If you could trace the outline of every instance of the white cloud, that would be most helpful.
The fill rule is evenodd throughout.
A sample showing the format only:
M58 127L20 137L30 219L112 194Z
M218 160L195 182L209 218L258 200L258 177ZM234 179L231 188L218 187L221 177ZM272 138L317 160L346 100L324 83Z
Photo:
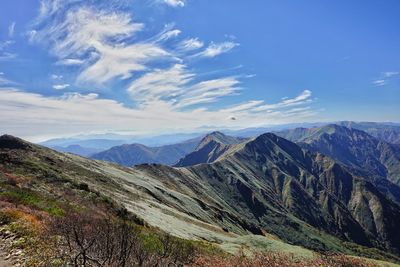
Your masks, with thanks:
M17 56L18 55L14 53L4 52L5 53L0 53L0 61L8 61L16 58Z
M295 122L301 119L314 117L316 113L308 109L300 110L287 110L277 108L268 112L253 112L254 107L258 106L262 102L254 101L234 106L228 109L220 109L212 111L203 108L186 111L178 111L173 109L165 102L154 102L154 106L147 106L140 108L129 108L114 100L101 98L96 94L87 94L69 93L59 97L48 97L38 94L25 92L10 88L0 88L0 125L7 125L7 128L1 131L33 140L38 140L44 136L49 137L70 135L85 132L104 132L108 130L119 131L130 131L138 129L138 133L145 134L157 132L161 133L183 131L190 131L202 129L206 125L210 128L219 129L228 127L232 128L251 127L266 124ZM279 102L271 105L279 106Z
M62 90L67 88L71 85L69 84L55 84L57 85L53 85L53 89L58 90Z
M0 86L13 86L17 85L17 83L8 79L9 78L6 78L3 72L0 72Z
M185 107L217 101L218 98L234 94L238 91L237 85L240 83L235 77L224 77L216 79L197 82L195 80L197 76L193 73L188 71L185 65L180 64L176 64L168 69L158 69L148 73L137 79L132 82L128 90L134 100L143 106L151 105L156 101L162 101L169 105L173 109L181 109Z
M146 63L160 58L169 56L170 54L154 43L138 42L131 44L126 44L125 39L134 37L135 34L143 29L144 24L132 22L131 16L126 13L119 13L108 11L100 11L85 7L82 7L76 10L69 10L66 14L65 18L62 22L47 26L36 34L36 40L44 42L49 39L52 40L52 52L61 59L56 64L72 65L72 63L81 63L84 61L88 63L78 77L78 81L83 82L103 83L118 77L125 79L131 77L132 73L136 71L142 71L147 69ZM174 31L166 34L171 36L178 33Z
M373 81L373 84L376 86L382 86L386 85L386 80L382 79L378 80Z
M16 23L14 22L12 22L9 26L8 30L8 34L10 38L12 38L14 34L15 28Z
M63 59L56 62L56 65L64 65L69 66L80 65L84 64L84 60L79 59L67 58L65 59Z
M251 111L258 112L262 112L272 110L285 108L302 105L312 102L311 96L312 94L313 93L309 90L304 90L301 94L294 98L286 98L280 102L279 103L271 104L264 104L256 107Z
M142 105L146 105L149 103L156 101L163 100L167 101L166 97L167 98L178 95L183 93L185 85L191 81L194 75L186 70L184 65L176 64L168 69L157 69L152 72L147 73L141 77L133 81L129 87L128 90L134 100Z
M189 87L187 91L178 100L175 106L178 108L188 107L189 106L215 102L219 98L230 95L234 94L240 89L236 86L240 83L236 78L230 77L221 78L212 80L208 80L200 82Z
M59 80L63 78L63 76L61 75L53 74L52 73L51 78L55 80Z
M203 51L197 54L197 56L208 57L214 57L224 53L228 52L239 45L238 43L230 42L224 42L220 43L212 43Z
M187 39L181 42L178 47L179 49L187 51L199 49L204 46L204 43L197 38L189 38L191 39Z
M11 45L15 43L15 42L11 40L7 40L7 41L0 42L0 51L3 50Z
M173 30L169 30L162 33L161 33L157 39L157 42L165 41L172 38L177 37L180 33L181 35L181 30L175 29Z
M185 5L185 1L183 0L162 0L164 3L170 6L175 7L184 7Z
M390 77L396 76L400 74L399 72L389 71L391 72L385 72L384 71L383 76L387 78L392 78Z
M383 86L387 85L390 81L400 74L400 72L394 71L390 71L386 72L382 72L379 79L372 81L372 84L376 86Z

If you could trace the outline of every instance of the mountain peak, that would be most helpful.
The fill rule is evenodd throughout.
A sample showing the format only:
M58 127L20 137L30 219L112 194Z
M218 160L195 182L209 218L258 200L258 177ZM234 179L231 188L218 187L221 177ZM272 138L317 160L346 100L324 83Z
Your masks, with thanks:
M210 142L215 141L213 142L219 143L225 145L230 145L239 143L243 141L245 139L236 137L226 135L223 133L218 131L214 131L204 136L202 140L200 142L198 146L198 149L206 145Z
M229 136L222 133L223 132L215 131L204 136L196 148L196 150L188 154L180 160L178 162L175 166L179 167L190 166L203 163L210 163L216 160L231 148L233 145L238 144L246 140L247 139L237 137Z
M28 142L27 142L19 138L15 137L11 135L6 134L1 136L0 137L0 149L25 149L31 146L30 145Z

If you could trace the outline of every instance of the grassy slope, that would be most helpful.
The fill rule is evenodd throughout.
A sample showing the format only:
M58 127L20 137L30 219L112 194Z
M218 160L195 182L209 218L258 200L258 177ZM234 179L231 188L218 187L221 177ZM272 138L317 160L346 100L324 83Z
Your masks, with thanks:
M264 248L274 250L284 249L300 256L309 255L309 250L287 244L270 235L240 237L246 232L237 228L236 233L223 231L221 227L212 223L213 219L194 198L194 192L185 188L175 176L163 177L149 172L147 167L133 169L125 168L102 162L93 161L72 155L59 153L32 145L22 150L3 150L0 155L0 163L1 195L14 203L19 203L20 207L30 207L51 216L57 216L62 214L65 205L72 205L79 209L96 210L100 212L117 211L119 207L116 203L122 202L129 210L138 215L151 225L159 228L180 237L201 240L207 240L218 243L228 251L233 251L239 246L244 246L250 249ZM327 236L340 247L341 242L337 239ZM161 198L166 198L168 206L162 203ZM15 180L17 186L10 184L10 180Z

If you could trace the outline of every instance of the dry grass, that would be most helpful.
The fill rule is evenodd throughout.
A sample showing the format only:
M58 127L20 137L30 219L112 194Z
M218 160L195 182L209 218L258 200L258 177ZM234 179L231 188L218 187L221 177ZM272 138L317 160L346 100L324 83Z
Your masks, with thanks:
M199 256L194 261L193 266L202 267L229 267L233 266L242 267L319 267L374 267L378 265L368 261L343 255L319 255L312 259L296 259L291 257L286 254L280 253L266 252L264 253L256 253L251 257L247 257L242 255L234 256L227 256L223 257L219 256Z

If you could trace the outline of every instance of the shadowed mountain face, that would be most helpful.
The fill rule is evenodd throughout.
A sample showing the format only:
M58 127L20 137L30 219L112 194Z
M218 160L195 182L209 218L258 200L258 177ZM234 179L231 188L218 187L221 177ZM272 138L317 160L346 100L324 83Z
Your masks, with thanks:
M363 131L348 128L336 125L328 125L322 127L306 129L302 128L280 132L277 134L283 137L298 143L302 147L311 151L322 153L345 165L353 168L357 170L362 174L376 178L382 178L386 179L400 186L400 146L382 141L370 135Z
M119 164L125 166L132 166L145 163L159 163L169 165L176 163L182 157L193 151L199 142L199 138L195 138L181 143L171 145L167 145L158 147L150 147L140 144L129 144L113 147L111 149L92 155L91 158L101 160L103 160Z
M253 222L263 229L274 233L290 242L300 242L293 236L285 236L285 231L297 231L299 237L305 230L303 224L296 220L300 220L316 228L342 238L366 245L376 244L383 242L386 248L399 247L400 237L395 227L396 221L400 219L400 209L383 195L370 183L364 179L355 177L343 167L329 158L322 155L305 152L296 144L271 134L265 134L253 140L241 145L239 149L212 164L195 166L188 169L200 177L204 177L213 189L218 191L217 195L249 220ZM396 236L384 241L388 236L387 230ZM281 228L282 222L286 226Z
M400 220L400 207L380 192L368 178L356 175L350 169L328 157L318 153L307 152L294 143L273 134L264 134L252 140L234 145L213 163L196 165L191 167L176 168L160 165L140 165L134 168L125 168L68 154L64 154L30 144L8 136L0 138L0 171L6 173L28 174L30 178L32 187L42 190L44 183L53 183L57 178L87 183L92 188L118 201L149 223L175 235L187 238L211 240L215 242L223 242L235 236L251 233L261 235L268 233L275 235L287 242L318 250L326 250L346 252L359 250L358 245L342 242L347 241L400 254L400 232L397 225Z
M360 122L344 121L337 124L352 129L356 129L361 130L366 132L372 136L380 140L395 144L400 144L400 127L399 125L379 123L369 122Z
M203 163L210 163L215 161L225 153L236 144L240 143L245 141L246 139L242 138L229 136L224 134L220 132L214 132L205 136L200 142L194 151L190 153L178 161L178 163L174 166L181 167L190 166Z

